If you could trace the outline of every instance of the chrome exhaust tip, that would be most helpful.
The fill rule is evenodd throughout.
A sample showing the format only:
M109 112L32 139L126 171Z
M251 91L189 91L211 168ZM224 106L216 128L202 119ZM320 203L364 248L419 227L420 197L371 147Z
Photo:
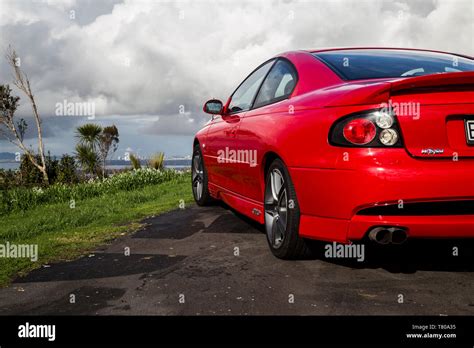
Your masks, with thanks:
M406 230L401 228L395 227L375 227L369 231L368 235L369 239L379 244L385 245L390 244L401 244L405 242L408 238Z
M407 233L405 230L401 229L394 229L392 232L391 240L392 244L400 244L404 243L407 239Z
M376 227L371 230L368 235L369 239L378 243L378 244L382 244L385 245L390 243L392 238L391 233L388 228L382 227Z

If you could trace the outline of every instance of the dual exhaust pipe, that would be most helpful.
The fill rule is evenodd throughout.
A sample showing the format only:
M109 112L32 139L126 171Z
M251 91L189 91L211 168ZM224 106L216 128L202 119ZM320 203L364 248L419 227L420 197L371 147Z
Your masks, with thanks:
M407 234L406 230L396 227L375 227L369 231L368 235L369 239L383 245L390 244L400 244L404 243L407 239Z

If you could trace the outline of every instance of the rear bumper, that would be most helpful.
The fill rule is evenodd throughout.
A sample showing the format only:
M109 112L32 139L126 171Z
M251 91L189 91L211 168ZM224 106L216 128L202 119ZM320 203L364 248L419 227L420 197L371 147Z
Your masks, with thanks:
M358 240L363 238L368 230L375 226L391 226L406 227L408 238L469 238L474 237L474 215L456 215L434 216L391 216L387 217L381 216L366 216L356 215L350 220L347 236L347 240Z
M307 238L346 243L350 241L360 240L364 238L369 230L374 227L383 226L397 227L404 228L407 232L408 238L474 238L474 215L425 216L368 216L354 215L352 219L348 220L344 219L324 218L308 215L301 215L300 224L300 236Z
M361 215L357 213L363 209L389 204L407 204L419 202L465 200L474 200L474 160L470 159L456 161L446 160L418 160L407 155L404 149L377 150L371 149L355 149L349 155L350 161L337 163L336 168L325 169L303 168L290 168L290 174L295 186L301 213L300 226L300 235L310 238L343 242L362 239L370 228L377 226L398 226L407 228L409 238L447 238L474 237L474 215L441 212L437 215L405 215L402 208L399 215Z

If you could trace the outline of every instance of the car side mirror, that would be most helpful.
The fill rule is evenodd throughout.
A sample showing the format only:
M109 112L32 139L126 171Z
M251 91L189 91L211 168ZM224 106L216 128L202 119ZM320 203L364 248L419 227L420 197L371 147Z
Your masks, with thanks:
M214 99L210 99L212 100L208 100L204 105L203 110L205 113L213 114L222 114L223 108L223 104L220 100Z

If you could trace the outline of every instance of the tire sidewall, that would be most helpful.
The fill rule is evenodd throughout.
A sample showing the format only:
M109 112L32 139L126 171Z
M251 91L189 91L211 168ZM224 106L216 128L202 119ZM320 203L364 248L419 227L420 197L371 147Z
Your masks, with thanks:
M202 162L203 174L203 191L200 199L198 200L195 195L194 186L192 186L192 189L193 197L196 203L201 206L207 205L211 198L210 197L208 189L208 179L206 167L205 167L203 158L201 150L199 144L194 147L192 159L191 165L192 163L192 172L194 169L194 160L195 156L199 155L200 157L200 161ZM194 185L192 175L191 173L191 184Z
M285 258L291 248L293 248L298 238L299 222L299 218L300 216L298 203L295 190L288 171L284 163L279 159L275 159L269 167L265 180L265 191L266 191L271 173L274 169L278 169L282 174L285 181L284 185L287 192L287 200L288 198L287 207L287 221L285 233L285 237L281 246L275 249L266 232L266 239L273 254L280 258ZM291 200L294 206L290 209Z

